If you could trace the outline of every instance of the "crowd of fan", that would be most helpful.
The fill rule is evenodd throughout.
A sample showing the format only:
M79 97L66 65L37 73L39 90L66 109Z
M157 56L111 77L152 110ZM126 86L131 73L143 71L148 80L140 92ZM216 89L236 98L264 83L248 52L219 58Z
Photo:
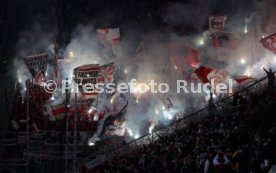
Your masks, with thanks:
M226 173L230 172L241 173L261 173L268 172L276 161L276 126L274 113L276 108L276 90L269 90L259 94L252 94L247 98L237 95L233 100L233 111L222 113L212 113L202 119L201 123L191 123L185 129L174 131L170 136L163 136L158 140L146 146L143 146L131 151L126 155L114 159L97 168L95 172L138 173L138 172L147 173L161 172L168 173L191 173L195 172L210 173Z

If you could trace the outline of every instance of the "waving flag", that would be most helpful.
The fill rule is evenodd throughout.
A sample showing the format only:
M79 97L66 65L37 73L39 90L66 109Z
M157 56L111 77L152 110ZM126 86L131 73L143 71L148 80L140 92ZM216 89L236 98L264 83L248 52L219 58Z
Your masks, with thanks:
M238 84L243 85L247 85L251 83L256 82L256 78L253 78L249 76L232 76L233 78Z
M170 52L170 57L171 59L178 71L182 72L184 70L184 66L187 65L191 65L189 66L194 67L199 64L198 53L196 50L186 47L184 44L175 43L177 44L172 44L169 46Z
M208 75L213 69L203 66L200 66L199 68L194 71L200 80L204 83L209 83Z
M98 36L101 43L105 45L108 45L112 50L114 54L117 54L118 52L119 47L121 39L120 36L120 32L119 28L111 28L109 29L97 29Z
M44 78L47 66L48 58L48 54L46 53L42 54L28 56L24 58L24 62L25 62L29 71L34 79L34 83L37 84L41 84L44 80Z
M276 54L276 33L272 34L260 40L261 44L262 42L263 47L267 49L275 54Z
M211 82L212 78L214 81L215 85L218 83L224 83L226 79L228 76L228 72L227 72L223 70L217 69L213 69L208 67L202 66L201 66L196 70L194 71L198 77L203 83L207 83Z
M52 108L52 114L55 118L56 120L60 120L64 118L65 114L66 107L65 104L59 104L57 105L53 105Z
M100 67L98 81L99 83L103 83L105 84L113 82L114 78L114 70L115 66L114 62L101 66Z

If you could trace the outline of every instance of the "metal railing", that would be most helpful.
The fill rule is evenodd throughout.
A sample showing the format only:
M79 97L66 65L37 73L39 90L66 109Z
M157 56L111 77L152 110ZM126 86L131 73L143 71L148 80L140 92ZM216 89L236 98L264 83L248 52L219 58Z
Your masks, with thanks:
M151 133L144 135L137 139L130 142L123 146L122 146L115 150L109 150L101 151L101 154L97 152L89 156L84 159L85 166L91 168L111 159L115 157L119 157L125 155L131 150L135 149L136 147L149 144L158 140L160 136L166 135L170 135L173 131L185 128L188 123L195 122L199 122L205 117L209 115L210 111L208 106L188 115L169 124L168 126L161 128L155 130ZM263 77L250 85L246 87L235 93L242 96L246 96L250 94L255 94L261 92L267 85L263 83L267 77ZM234 95L231 95L214 103L215 111L211 113L219 114L224 113L231 110L236 108L230 105L232 103Z

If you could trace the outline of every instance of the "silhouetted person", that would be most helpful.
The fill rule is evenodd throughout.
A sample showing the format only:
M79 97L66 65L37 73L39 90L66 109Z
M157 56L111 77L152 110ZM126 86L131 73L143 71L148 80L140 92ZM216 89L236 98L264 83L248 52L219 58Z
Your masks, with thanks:
M265 68L262 69L266 72L268 80L268 88L270 89L274 88L275 84L275 81L276 79L273 72L272 73L271 67L268 72Z

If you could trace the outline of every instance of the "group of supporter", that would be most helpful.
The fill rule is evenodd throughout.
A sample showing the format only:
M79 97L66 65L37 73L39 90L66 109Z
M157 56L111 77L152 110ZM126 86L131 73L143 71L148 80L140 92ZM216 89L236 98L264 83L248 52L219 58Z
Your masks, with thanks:
M131 150L125 155L119 157L115 157L111 160L95 168L95 172L107 172L111 173L115 172L134 173L138 172L145 173L163 172L166 173L191 173L195 172L210 173L264 173L269 171L276 162L276 124L275 120L276 102L276 90L267 90L261 93L250 94L249 96L236 95L233 100L232 105L232 111L226 111L223 113L212 113L202 119L200 123L191 123L185 128L175 131L170 135L166 136L162 136L156 141L148 145L140 146L138 148Z

